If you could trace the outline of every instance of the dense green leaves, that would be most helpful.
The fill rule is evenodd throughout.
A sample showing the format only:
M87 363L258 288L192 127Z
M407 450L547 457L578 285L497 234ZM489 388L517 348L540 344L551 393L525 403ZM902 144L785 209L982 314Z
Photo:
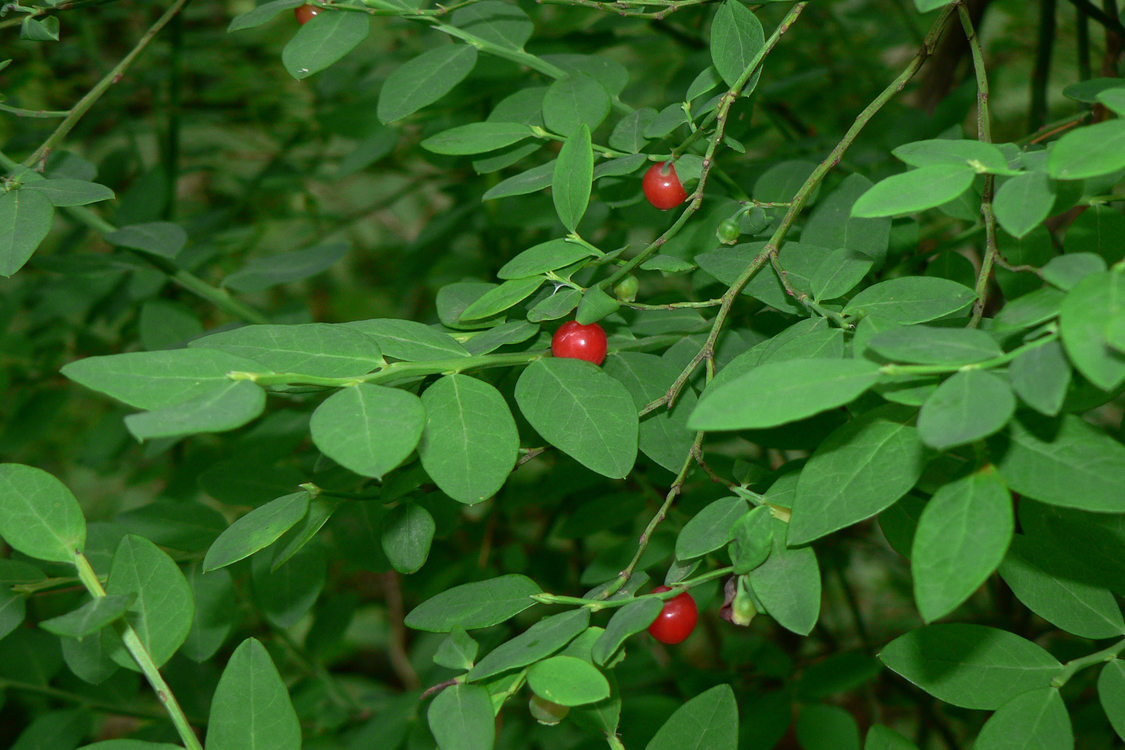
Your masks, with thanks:
M523 415L545 439L590 469L609 477L620 478L626 476L632 468L636 458L639 430L637 412L632 399L625 387L595 366L581 360L552 358L536 361L526 368L516 385L515 396Z
M503 622L535 604L530 597L542 591L531 579L521 575L510 574L483 581L456 586L428 599L406 615L405 624L414 629L436 632L447 632L457 627L467 630L491 626Z
M448 375L429 387L421 397L426 413L426 423L418 449L423 468L444 492L457 501L471 505L489 498L498 491L515 465L519 446L519 435L507 403L497 390L485 382L463 375Z
M224 669L214 693L207 727L206 744L208 750L298 750L301 746L301 728L284 683L268 653L258 640L249 637L236 649Z

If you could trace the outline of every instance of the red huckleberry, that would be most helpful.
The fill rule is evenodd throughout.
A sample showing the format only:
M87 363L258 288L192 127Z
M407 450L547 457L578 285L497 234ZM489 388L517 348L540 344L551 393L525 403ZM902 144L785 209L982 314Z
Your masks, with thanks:
M674 167L669 161L652 165L644 175L642 183L643 192L650 203L655 207L661 210L667 210L675 207L683 203L687 196Z
M666 644L678 644L687 638L694 629L698 618L698 610L695 602L689 593L685 591L677 596L665 601L662 610L655 620L648 628L649 633L657 640ZM669 586L660 586L652 590L656 593L670 590Z
M581 359L599 365L604 361L607 351L607 337L601 326L596 323L583 325L575 321L570 321L561 325L554 335L552 341L552 354L556 357Z
M322 9L316 6L305 4L294 9L295 15L297 20L300 25L303 25L320 13Z

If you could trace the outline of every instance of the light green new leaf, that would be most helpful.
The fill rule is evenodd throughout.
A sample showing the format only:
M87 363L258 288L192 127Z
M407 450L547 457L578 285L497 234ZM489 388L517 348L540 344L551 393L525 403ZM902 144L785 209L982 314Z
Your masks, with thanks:
M946 615L967 599L992 573L1003 560L1012 537L1014 522L1011 497L997 475L991 472L979 472L943 486L925 506L915 533L911 556L915 600L924 621L929 622Z
M1068 357L1078 371L1101 390L1112 391L1125 382L1125 354L1109 346L1107 322L1125 313L1125 274L1117 271L1106 271L1085 277L1072 288L1061 303L1059 321L1060 335Z
M754 594L770 616L781 626L800 635L809 635L819 618L822 590L819 566L813 547L791 547L787 545L785 523L774 518L773 529L772 550L765 562L749 571L747 579Z
M427 712L428 723L440 750L492 750L495 740L495 716L490 695L485 688L477 685L455 684L441 691L434 699Z
M763 47L765 40L764 30L757 16L744 5L733 0L729 0L721 5L712 21L710 35L710 52L714 67L727 85L732 86L744 75L750 63ZM760 74L759 69L744 88L744 92L752 91Z
M574 130L562 147L555 164L552 182L552 195L558 217L568 231L575 232L588 206L591 191L593 174L593 156L590 129L583 123Z
M622 384L591 363L569 358L552 358L535 361L524 370L516 384L515 397L522 412L532 426L543 438L591 470L611 478L624 478L632 469L637 456L639 427L637 410L629 393Z
M255 638L248 638L235 650L223 671L213 696L207 727L206 746L208 750L301 750L301 728L286 687L264 646Z
M424 507L415 503L407 503L394 508L384 517L381 538L381 546L392 566L397 572L407 574L414 573L424 565L428 556L436 527L433 517Z
M126 416L124 422L130 433L140 441L149 439L178 437L186 435L227 431L241 427L259 416L264 410L266 399L264 389L249 381L230 381L187 401L160 409Z
M471 72L477 59L478 53L475 47L465 44L453 44L430 50L396 68L385 80L379 95L376 113L379 120L385 123L400 120L435 102L451 90Z
M1001 376L982 370L964 370L956 373L944 381L923 403L918 418L918 437L928 446L941 450L970 443L998 432L1008 423L1015 411L1016 400L1008 383Z
M577 657L562 655L548 658L533 665L529 670L527 676L528 685L536 695L559 705L574 706L594 703L610 696L610 686L605 676L592 664Z
M679 706L659 729L647 745L645 750L735 750L738 746L738 707L731 686L723 684L709 689Z
M151 352L134 352L112 355L89 357L67 364L61 370L63 375L86 387L106 394L136 408L154 410L176 405L215 391L224 390L230 382L230 371L261 372L263 368L256 362L221 351L202 349L176 349Z
M282 62L287 72L294 78L300 80L308 77L330 66L342 58L367 38L370 31L370 17L363 13L339 11L329 11L320 13L304 24L282 49Z
M589 609L578 608L559 614L545 617L522 633L500 645L480 660L467 675L468 681L477 681L536 662L549 656L562 648L586 629L589 623Z
M914 169L882 180L861 196L852 207L852 216L863 218L890 217L904 215L938 207L955 199L967 190L973 183L976 173L971 167L952 164L937 164Z
M53 218L54 208L49 199L38 191L12 190L0 195L0 276L9 277L17 272L33 254L50 230Z
M939 700L962 708L996 710L1021 693L1050 686L1051 680L1062 671L1062 665L1042 647L1010 632L977 624L934 624L913 630L895 639L877 655L886 666Z
M965 309L972 303L976 296L972 289L951 280L934 277L908 276L879 282L864 289L849 301L842 311L848 315L878 316L882 321L906 325L931 321Z
M1069 750L1075 747L1069 713L1056 687L1042 687L1016 696L1002 706L986 721L973 745L974 750L1010 750L1014 748L1036 748L1040 750Z
M426 424L418 448L422 466L442 491L457 501L471 505L489 498L501 488L514 467L518 457L519 437L515 422L505 399L494 387L480 380L464 375L447 375L429 387L421 397L426 413Z
M95 633L123 616L133 601L133 596L103 596L89 601L77 609L63 615L39 622L40 627L56 635L80 639Z
M535 604L531 596L542 592L538 585L524 575L510 574L487 580L455 586L432 597L416 607L406 615L405 624L413 629L434 632L448 632L457 627L467 630L492 626L505 621Z
M468 155L493 151L513 144L532 136L533 132L529 126L518 123L490 122L477 122L445 130L422 141L420 145L430 152L447 155Z
M1105 713L1119 738L1125 740L1125 660L1115 659L1106 663L1099 674L1097 686L1099 699Z
M313 413L310 423L310 431L313 442L324 454L346 468L359 474L379 479L402 463L415 450L425 426L426 412L421 400L409 391L383 386L361 383L338 391L321 403Z
M735 523L750 510L745 500L738 497L730 497L714 501L703 508L685 524L677 537L675 551L676 559L682 561L694 559L721 548L732 540Z
M75 552L83 549L86 539L86 521L76 498L62 482L47 472L37 468L13 463L0 464L0 536L13 548L33 558L52 562L73 563Z
M887 406L865 413L838 428L822 442L801 472L797 483L788 535L790 544L802 544L875 515L890 506L912 488L921 475L924 464L924 450L915 428L908 424L913 415L912 410L899 406Z
M323 377L346 377L362 375L383 364L382 354L375 340L359 331L345 326L320 323L281 325L252 325L211 334L191 341L188 347L216 349L257 362L262 368L275 372L284 372Z
M993 200L993 209L997 220L1005 231L1017 238L1022 238L1047 218L1054 204L1056 192L1046 174L1042 172L1029 172L1009 179L1000 186Z
M766 363L716 388L706 390L687 422L691 430L732 430L766 428L794 421L849 403L877 382L880 376L878 364L864 360L835 359L796 359Z
M1051 178L1063 180L1077 180L1110 174L1125 167L1125 120L1116 119L1075 129L1064 135L1050 146L1047 167Z
M106 586L107 594L120 596L135 597L126 614L126 620L132 627L157 666L163 665L183 643L191 629L194 605L190 588L182 572L170 556L144 537L129 534L121 539L114 554ZM134 662L122 645L110 655L120 665L136 669Z
M1014 491L1045 503L1103 513L1125 513L1125 446L1073 414L1065 416L1057 428L1049 421L1022 415L1010 425L1010 442L997 461L997 466L1008 487Z
M304 517L308 510L309 494L303 490L273 500L245 514L223 531L210 547L205 556L202 568L205 573L224 567L247 557L272 544Z

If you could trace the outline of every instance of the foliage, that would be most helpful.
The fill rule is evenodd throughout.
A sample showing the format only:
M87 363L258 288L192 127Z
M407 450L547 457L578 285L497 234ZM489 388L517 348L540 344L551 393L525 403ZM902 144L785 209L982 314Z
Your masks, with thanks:
M1116 5L1043 3L1037 20L1024 3L667 1L341 0L297 25L298 0L136 6L49 1L6 4L0 210L3 455L0 478L0 745L53 750L464 748L861 748L1110 748L1125 738L1125 448L1122 424L1125 384L1125 85ZM607 329L605 364L550 356L551 333L569 319ZM700 625L683 644L667 647L643 632L686 589L699 605ZM670 161L688 199L661 213L640 194L646 169ZM1077 78L1049 59L1077 49Z

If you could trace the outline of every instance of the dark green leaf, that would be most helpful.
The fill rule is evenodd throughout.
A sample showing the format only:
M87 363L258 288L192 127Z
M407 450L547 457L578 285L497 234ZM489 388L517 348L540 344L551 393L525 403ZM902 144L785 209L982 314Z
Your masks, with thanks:
M285 10L291 10L304 4L304 0L271 0L233 18L226 29L228 33L260 26L270 21Z
M595 130L608 114L611 106L610 97L603 85L593 78L583 73L577 72L557 80L549 86L543 100L543 116L547 129L569 139L578 133L584 124L590 132Z
M405 618L405 624L411 628L433 632L448 632L457 626L465 630L487 627L503 622L535 604L530 597L542 591L531 579L521 575L510 574L483 581L456 586L434 596L413 609Z
M1008 423L1015 411L1016 400L1007 382L998 375L982 370L963 370L946 379L923 404L918 417L918 436L928 446L942 450L973 442L998 432Z
M406 361L429 361L455 358L468 356L468 352L448 334L415 321L394 319L373 319L361 321L355 321L345 324L359 330L375 339L384 355Z
M746 501L738 497L730 497L714 501L706 506L687 522L676 538L676 559L683 561L699 557L724 547L733 537L734 525L748 510Z
M111 189L101 184L82 180L63 178L57 178L32 182L25 185L23 189L37 191L46 196L55 207L80 206L102 201L114 199L115 195Z
M572 132L560 151L554 169L552 181L552 192L555 208L560 220L569 232L574 233L587 208L591 191L593 172L593 157L590 130L585 124L580 124Z
M407 574L414 573L424 565L429 554L435 530L435 523L431 514L423 507L415 503L408 503L392 509L384 519L381 540L384 553L396 571Z
M245 514L223 531L207 551L202 567L204 574L226 566L243 559L272 544L306 515L309 503L309 494L303 490L276 499Z
M301 746L301 728L284 683L265 648L256 639L248 638L235 650L223 671L211 701L211 709L207 726L206 747L211 750L299 750Z
M962 365L978 362L1000 356L1003 352L994 339L986 333L977 329L936 327L917 325L889 329L878 333L867 341L867 347L891 360L912 363Z
M1116 658L1106 663L1099 675L1097 686L1099 699L1107 717L1119 738L1125 740L1125 661Z
M748 572L747 579L754 594L770 616L781 626L799 635L809 635L819 618L821 600L821 586L820 571L815 552L812 547L789 547L786 540L786 524L774 519L772 549L766 561Z
M452 14L452 24L479 38L507 48L518 50L522 48L533 32L533 24L530 18L516 5L495 0L488 0L476 4L461 7Z
M1053 687L1042 687L1016 696L999 708L984 725L973 746L975 750L1007 750L1011 748L1041 748L1045 750L1067 750L1075 746L1069 715L1057 688Z
M130 433L140 441L159 438L169 438L200 433L223 432L241 427L259 416L265 408L265 391L250 381L229 381L224 384L187 401L161 409L126 416L124 422Z
M192 341L189 347L216 349L257 362L266 370L324 377L346 377L362 375L384 364L380 350L374 339L352 328L320 323L282 325L252 325L211 334Z
M223 286L240 292L258 292L278 285L302 280L323 272L345 256L351 247L345 242L329 242L316 245L302 250L259 258L251 258L243 268L228 275L222 281Z
M454 44L429 50L399 67L388 76L380 92L377 108L377 117L383 122L392 122L402 119L435 102L451 90L471 72L477 59L477 49L469 45ZM517 12L518 8L506 6ZM462 11L471 10L463 7Z
M691 699L676 709L646 746L646 750L735 750L738 746L738 707L730 685L722 684L709 689Z
M126 226L105 235L105 239L112 244L137 250L165 258L175 258L186 245L188 238L186 232L180 225L169 222L153 222Z
M976 295L971 289L953 281L940 278L912 276L882 281L867 287L850 300L843 310L844 314L871 316L877 316L885 321L907 325L935 320L965 309L974 301Z
M664 603L658 599L640 599L617 609L607 624L605 629L594 643L590 654L597 664L604 666L609 662L629 637L647 629L662 611Z
M711 58L715 68L727 86L733 86L746 73L750 63L764 45L765 37L762 25L754 13L740 3L733 0L722 3L711 24L710 46ZM747 93L755 87L756 77L744 89Z
M542 276L533 276L528 278L510 279L491 289L473 302L462 312L459 318L459 322L465 322L490 318L516 305L532 295L547 280Z
M804 707L798 714L795 727L797 739L802 750L859 750L860 746L859 728L855 720L848 711L840 707L821 704L815 704Z
M64 484L52 475L38 468L6 462L0 466L0 537L13 548L31 557L51 562L74 563L75 553L83 550L87 536L86 521L76 498Z
M1072 379L1072 370L1059 341L1051 341L1043 345L1024 352L1011 361L1008 368L1011 387L1023 402L1042 413L1051 416L1057 415L1062 407Z
M0 195L0 275L9 277L17 272L27 261L50 231L55 209L48 198L38 191L11 190Z
M971 186L976 174L972 167L953 164L936 164L915 169L882 180L861 196L852 207L852 216L863 218L890 217L914 213L937 207L956 199Z
M495 719L491 699L487 690L477 685L455 684L441 691L434 699L427 712L428 723L440 750L492 750L495 738Z
M1110 347L1106 322L1118 315L1125 314L1125 272L1107 271L1083 278L1063 299L1060 310L1059 327L1061 338L1067 354L1076 369L1092 383L1103 390L1112 391L1125 382L1125 354Z
M310 422L310 431L313 442L326 455L341 465L361 475L381 478L400 464L414 451L422 435L426 419L426 413L422 401L410 391L383 386L361 383L336 392L317 407Z
M127 534L117 546L105 588L108 594L134 598L125 618L132 627L157 666L163 665L183 643L191 629L194 605L190 588L182 572L169 555L145 538ZM118 664L136 669L131 657L122 648L110 655Z
M370 17L363 13L340 11L323 11L302 26L283 48L281 58L286 71L295 79L304 79L330 66L341 59L367 38L370 31Z
M997 191L993 201L993 206L996 218L1002 228L1011 235L1018 238L1023 237L1047 218L1054 204L1055 192L1047 175L1041 172L1028 172L1015 177L1003 183Z
M527 678L528 684L535 694L556 704L567 706L574 706L594 703L609 697L611 688L605 677L598 669L588 662L572 656L554 656L533 665L528 671Z
M134 597L109 595L96 598L75 610L63 615L39 622L40 627L56 635L80 639L95 633L122 617L132 603Z
M526 666L549 656L563 647L586 629L589 623L589 609L580 608L544 618L519 635L502 644L484 657L473 667L467 676L468 681L478 681L512 669Z
M596 253L588 247L565 239L554 239L534 246L520 253L501 267L497 274L500 279L515 279L531 277L568 266L589 257L597 257Z
M449 129L423 140L420 146L434 153L449 155L468 155L493 151L518 142L532 136L534 132L526 125L515 123L507 123L477 122Z
M1063 180L1077 180L1109 174L1125 167L1125 120L1116 119L1079 128L1067 133L1051 145L1047 165L1050 177Z

